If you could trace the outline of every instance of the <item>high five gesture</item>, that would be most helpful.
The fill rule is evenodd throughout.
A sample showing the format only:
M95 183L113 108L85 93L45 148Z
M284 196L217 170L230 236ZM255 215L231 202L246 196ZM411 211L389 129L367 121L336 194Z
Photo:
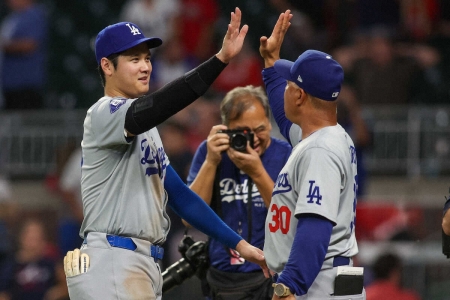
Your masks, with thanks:
M223 42L221 50L216 55L222 62L227 63L235 56L239 53L242 48L245 37L248 31L248 25L244 25L241 29L240 27L242 14L240 9L236 7L235 12L231 12L231 17L230 24L228 24L228 28L225 36Z

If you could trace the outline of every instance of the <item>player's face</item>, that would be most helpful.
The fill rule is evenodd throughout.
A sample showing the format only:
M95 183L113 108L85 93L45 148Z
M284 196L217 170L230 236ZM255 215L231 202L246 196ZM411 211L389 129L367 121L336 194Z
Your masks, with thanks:
M112 77L112 82L115 90L118 95L128 98L135 98L145 95L149 90L149 84L152 67L150 60L150 54L148 46L144 43L129 49L119 56L117 66Z
M239 119L234 120L229 123L229 129L246 129L251 130L254 134L254 150L261 156L269 146L271 141L270 134L272 128L269 120L266 116L263 106L255 100L252 106L243 113Z

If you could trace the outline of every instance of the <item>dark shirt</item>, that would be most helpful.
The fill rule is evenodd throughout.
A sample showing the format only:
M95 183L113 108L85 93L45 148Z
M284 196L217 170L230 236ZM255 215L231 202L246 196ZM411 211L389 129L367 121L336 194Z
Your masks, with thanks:
M42 259L36 262L22 263L13 258L5 261L5 262L0 268L0 292L6 292L11 296L11 300L39 300L44 299L44 295L52 286L56 284L55 273L55 267L54 262L48 259Z
M248 225L247 200L248 176L239 170L230 159L226 153L223 153L221 162L219 184L221 199L219 215L226 224L244 238L248 240ZM256 264L248 262L244 262L241 258L236 257L236 254L227 249L217 240L211 238L209 246L209 256L213 267L225 272L234 272L241 273L260 271L260 267ZM287 142L272 138L270 146L266 149L265 153L261 156L261 160L267 172L275 183L279 173L289 157L292 148ZM265 226L265 222L268 211L260 194L255 185L253 185L252 194L252 223L251 244L258 248L262 249L264 244ZM206 158L207 150L207 145L205 140L198 148L193 160L187 181L189 185L193 182ZM213 200L211 206L214 207Z
M25 10L17 12L13 12L6 17L2 24L1 38L7 42L12 40L27 39L33 39L37 44L37 49L30 53L24 54L4 53L3 58L2 74L3 88L5 91L21 89L22 88L35 88L39 89L44 87L47 77L47 70L46 66L47 62L48 24L47 13L42 5L36 4Z

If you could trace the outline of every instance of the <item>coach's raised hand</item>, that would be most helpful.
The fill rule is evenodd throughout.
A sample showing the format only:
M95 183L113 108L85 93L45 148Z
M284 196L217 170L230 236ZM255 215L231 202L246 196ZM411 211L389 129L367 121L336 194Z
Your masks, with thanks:
M235 56L241 51L245 37L248 31L248 25L244 25L241 29L240 27L241 23L241 18L242 14L240 9L236 7L235 12L231 12L231 19L225 36L223 42L222 47L216 55L216 57L222 61L222 62L227 63Z
M285 12L280 14L279 18L276 23L270 37L262 36L260 39L260 49L259 47L260 54L264 60L265 66L263 67L267 68L273 66L276 60L280 59L280 51L283 40L286 33L288 29L291 24L290 21L293 15L292 15L290 10L286 10Z

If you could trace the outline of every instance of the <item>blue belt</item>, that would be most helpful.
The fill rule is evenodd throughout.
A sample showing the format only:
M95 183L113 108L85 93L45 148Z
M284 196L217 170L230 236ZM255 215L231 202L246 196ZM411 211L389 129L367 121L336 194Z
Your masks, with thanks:
M133 251L137 250L137 246L132 239L132 238L127 237L123 237L115 235L106 235L107 240L109 244L113 247L121 248ZM150 251L149 255L155 259L155 261L162 260L162 259L164 255L164 248L161 247L156 245L151 245L150 247ZM86 238L83 243L86 244Z

